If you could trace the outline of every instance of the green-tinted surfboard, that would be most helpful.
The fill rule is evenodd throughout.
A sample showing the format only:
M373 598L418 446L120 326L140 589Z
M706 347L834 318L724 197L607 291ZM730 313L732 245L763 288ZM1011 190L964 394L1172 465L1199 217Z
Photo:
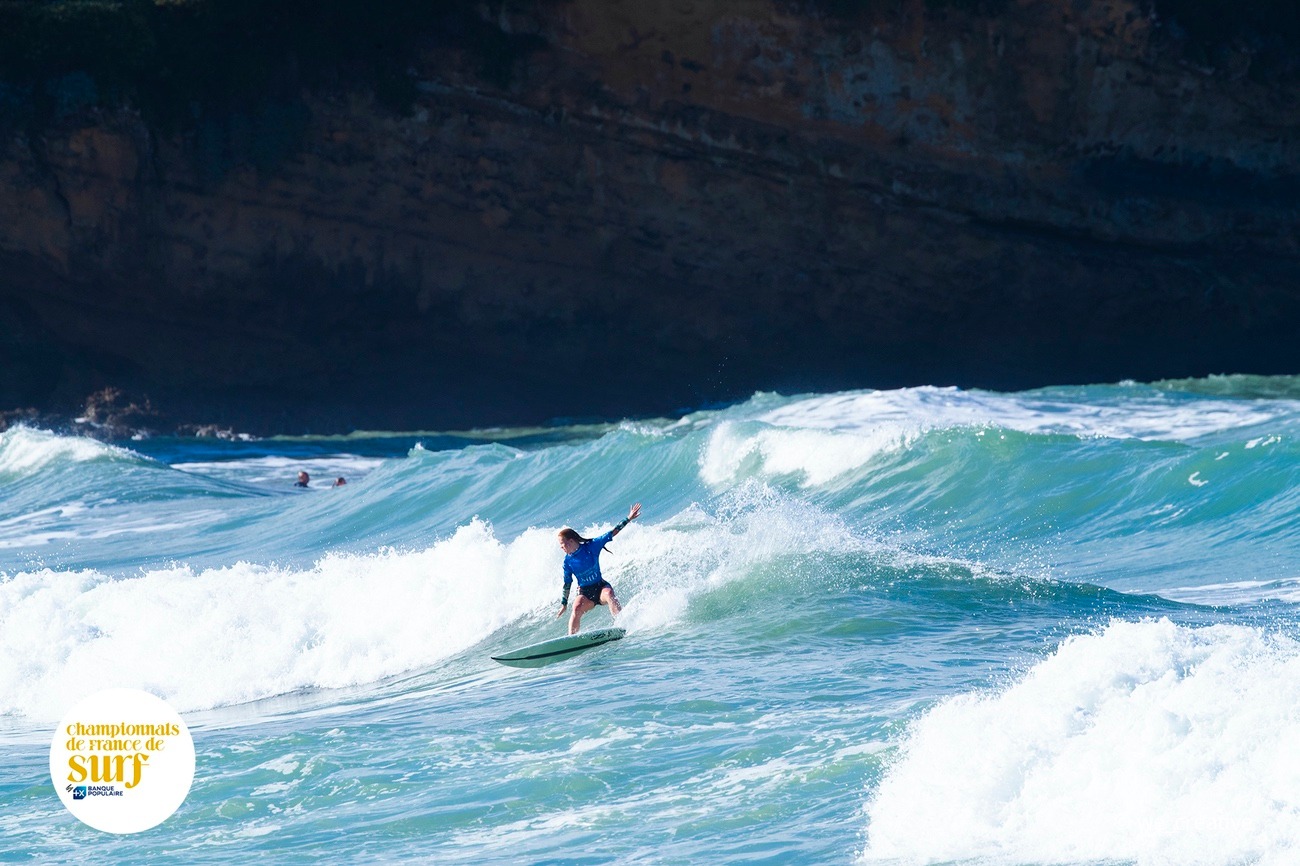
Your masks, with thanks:
M539 667L570 658L582 652L603 644L623 638L626 632L623 628L611 627L553 639L507 652L490 658L504 665L525 668Z

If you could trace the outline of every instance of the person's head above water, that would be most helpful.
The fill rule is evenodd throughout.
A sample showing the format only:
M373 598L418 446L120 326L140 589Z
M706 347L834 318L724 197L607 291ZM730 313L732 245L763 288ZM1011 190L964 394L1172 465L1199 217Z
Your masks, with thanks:
M570 554L576 552L581 544L589 541L571 528L566 526L559 530L557 534L559 544L566 554Z

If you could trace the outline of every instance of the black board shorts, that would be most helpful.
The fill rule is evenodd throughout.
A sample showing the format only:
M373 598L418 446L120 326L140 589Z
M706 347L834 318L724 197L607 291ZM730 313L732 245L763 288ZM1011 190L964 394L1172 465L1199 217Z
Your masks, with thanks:
M588 585L578 587L580 593L589 600L598 605L603 604L601 600L601 595L604 588L610 588L612 593L612 587L607 581L603 580Z

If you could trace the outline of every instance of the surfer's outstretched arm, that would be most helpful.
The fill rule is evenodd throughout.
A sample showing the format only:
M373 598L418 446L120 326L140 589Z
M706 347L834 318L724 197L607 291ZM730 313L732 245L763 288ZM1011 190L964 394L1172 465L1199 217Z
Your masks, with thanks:
M570 615L569 634L577 634L582 616L585 612L599 605L609 605L612 615L617 616L622 608L612 587L600 574L599 555L613 537L617 535L629 522L640 517L641 503L635 503L630 509L627 517L606 533L594 539L586 539L569 527L562 528L557 534L559 544L565 554L563 591L556 617L562 617L568 607L570 586L573 581L578 582L579 593Z
M642 505L638 502L632 506L627 517L613 528L611 535L617 535L631 521L639 517Z

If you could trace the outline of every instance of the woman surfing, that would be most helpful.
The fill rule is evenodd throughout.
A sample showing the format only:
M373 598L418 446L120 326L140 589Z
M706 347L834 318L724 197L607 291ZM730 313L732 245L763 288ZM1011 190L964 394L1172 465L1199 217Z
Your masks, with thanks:
M557 616L562 616L568 605L571 582L576 579L578 586L579 596L574 605L570 616L568 633L572 635L578 633L582 616L597 605L608 604L612 616L616 617L622 609L613 588L601 575L598 555L612 539L640 514L641 504L636 502L631 508L627 517L607 533L592 539L584 538L571 528L565 527L558 531L559 544L565 553L562 600Z

